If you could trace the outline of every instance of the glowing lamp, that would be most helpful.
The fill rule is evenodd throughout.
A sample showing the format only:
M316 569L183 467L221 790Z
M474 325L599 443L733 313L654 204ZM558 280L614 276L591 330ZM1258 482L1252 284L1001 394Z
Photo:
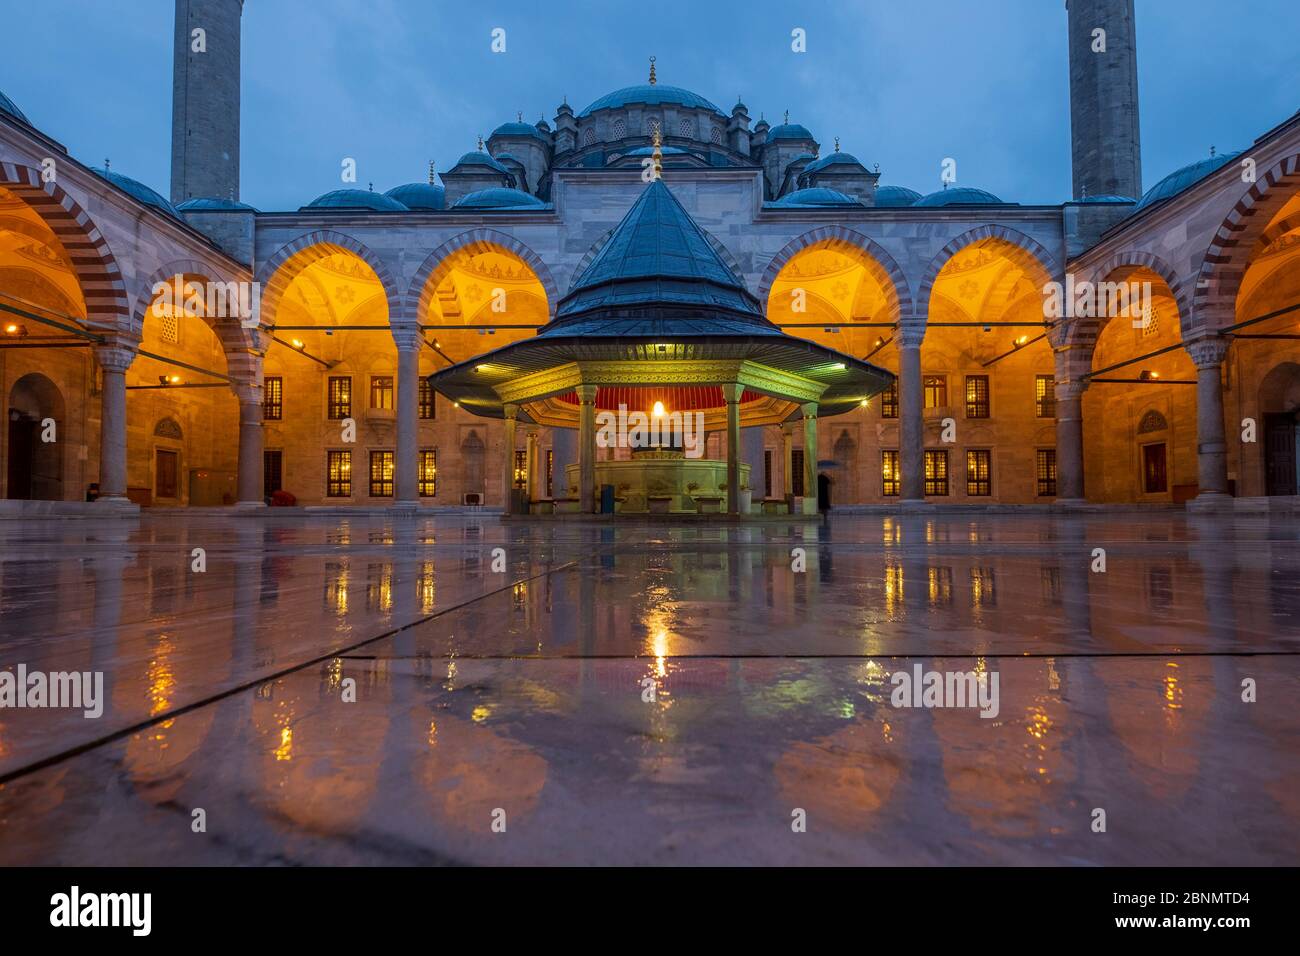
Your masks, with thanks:
M665 408L662 401L656 401L653 406L652 413L654 417L661 417L665 415Z
M304 347L305 343L300 339L295 338L292 341L293 346L301 351Z

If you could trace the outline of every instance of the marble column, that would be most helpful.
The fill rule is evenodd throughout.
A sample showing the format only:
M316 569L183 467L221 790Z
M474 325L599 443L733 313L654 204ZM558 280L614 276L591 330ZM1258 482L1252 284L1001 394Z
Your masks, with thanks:
M575 390L580 401L579 420L579 494L579 513L592 513L599 509L595 493L596 434L595 423L595 408L597 385L578 385Z
M237 507L241 509L256 509L265 507L265 489L263 455L264 440L262 386L260 382L256 385L237 386L236 391L239 402L239 441L237 471Z
M95 347L95 357L102 370L100 462L99 471L99 501L108 505L127 505L127 419L125 374L136 356L135 343L123 338L113 338Z
M1057 503L1081 503L1085 500L1084 483L1082 396L1088 385L1088 380L1075 380L1055 383L1056 432Z
M419 468L419 399L421 334L418 329L393 329L398 352L396 408L396 447L394 459L394 478L395 504L408 508L418 506L419 500L418 472Z
M923 326L899 327L895 340L898 346L899 358L898 391L899 395L899 457L901 496L903 502L918 503L924 501L924 445L923 390L920 349L925 330Z
M1188 343L1186 347L1197 369L1198 499L1214 500L1227 498L1228 484L1227 480L1226 441L1221 371L1228 346L1228 341L1213 334Z
M503 471L502 471L504 492L503 507L503 514L509 515L513 513L514 466L518 406L513 404L504 404L505 427Z
M740 419L739 402L744 387L737 383L726 383L722 387L727 410L727 514L740 515Z
M817 482L818 464L817 415L818 407L816 403L809 403L801 406L804 424L804 514L815 514L818 509L818 487Z

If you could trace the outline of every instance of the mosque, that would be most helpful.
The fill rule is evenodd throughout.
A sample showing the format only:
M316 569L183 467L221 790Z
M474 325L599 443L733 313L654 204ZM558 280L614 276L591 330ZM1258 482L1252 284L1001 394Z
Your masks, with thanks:
M115 168L82 163L39 123L40 105L0 99L0 389L7 425L0 435L0 509L20 513L96 513L170 507L487 508L528 515L587 511L801 513L869 506L1164 504L1200 509L1291 508L1296 501L1300 395L1300 113L1236 150L1215 150L1142 190L1133 0L1069 0L1068 10L1073 196L1053 205L1024 205L956 180L927 195L906 187L907 171L882 172L856 144L824 143L789 112L776 124L661 81L653 59L645 80L529 124L516 114L445 169L381 191L350 182L293 210L259 210L239 201L241 0L176 0L171 193L167 197ZM594 416L621 408L657 415L694 414L703 422L702 456L690 460L676 446L618 447L594 441ZM1138 306L1047 309L1051 289L1145 289ZM206 51L192 52L193 30L204 30Z

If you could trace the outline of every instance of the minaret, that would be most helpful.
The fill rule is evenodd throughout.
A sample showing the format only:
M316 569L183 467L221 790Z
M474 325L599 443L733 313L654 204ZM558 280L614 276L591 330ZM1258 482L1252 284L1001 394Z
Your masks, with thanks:
M243 0L175 0L171 202L176 203L195 198L239 199L240 125L240 35Z
M1141 196L1141 175L1134 0L1067 0L1072 147L1073 193L1075 199L1104 195Z

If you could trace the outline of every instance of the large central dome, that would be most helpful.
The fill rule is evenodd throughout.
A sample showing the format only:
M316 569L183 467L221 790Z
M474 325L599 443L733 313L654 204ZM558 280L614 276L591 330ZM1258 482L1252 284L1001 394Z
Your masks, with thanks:
M656 84L641 84L620 89L599 98L582 111L578 116L585 117L599 110L622 108L632 104L643 105L673 105L697 109L705 109L721 115L721 112L716 105L695 93L678 87Z

